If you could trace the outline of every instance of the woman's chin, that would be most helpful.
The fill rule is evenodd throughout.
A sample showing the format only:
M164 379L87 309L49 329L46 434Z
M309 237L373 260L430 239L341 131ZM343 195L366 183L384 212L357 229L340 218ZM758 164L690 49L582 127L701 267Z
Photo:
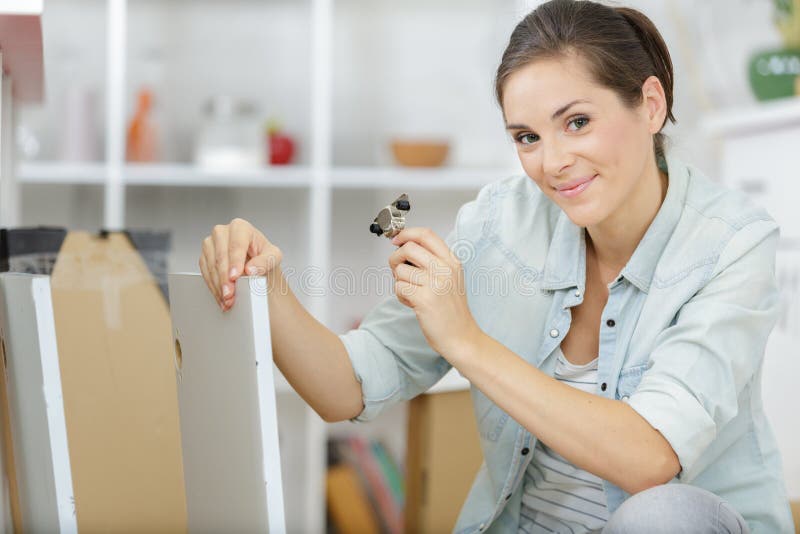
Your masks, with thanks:
M576 226L583 227L591 227L596 225L604 219L608 215L604 212L602 212L589 206L582 206L580 207L573 207L566 209L562 208L565 213L568 217Z

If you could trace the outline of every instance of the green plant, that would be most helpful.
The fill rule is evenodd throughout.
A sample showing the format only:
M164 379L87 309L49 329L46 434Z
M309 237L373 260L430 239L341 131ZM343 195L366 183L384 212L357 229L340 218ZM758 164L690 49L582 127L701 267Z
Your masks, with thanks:
M800 0L773 0L775 11L775 22L778 29L782 36L785 45L790 48L800 48Z

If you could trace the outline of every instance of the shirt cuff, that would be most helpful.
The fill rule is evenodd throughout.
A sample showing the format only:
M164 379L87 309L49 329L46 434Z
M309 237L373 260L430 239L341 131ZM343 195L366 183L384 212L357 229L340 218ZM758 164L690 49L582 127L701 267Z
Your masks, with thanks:
M372 420L382 411L384 404L398 394L401 388L401 381L394 358L394 354L387 348L371 333L363 329L355 329L339 336L346 349L357 380L361 384L363 409L359 415L349 420L353 422L366 422Z

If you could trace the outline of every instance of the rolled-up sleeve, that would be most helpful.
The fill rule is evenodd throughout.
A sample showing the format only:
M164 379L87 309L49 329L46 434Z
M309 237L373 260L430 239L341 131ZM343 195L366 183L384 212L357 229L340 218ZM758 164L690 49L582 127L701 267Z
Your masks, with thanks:
M414 311L401 303L392 295L377 305L363 318L359 327L339 336L347 350L356 378L361 384L364 408L360 414L350 420L356 422L369 421L393 404L413 398L431 387L452 368L444 358L430 347L421 329ZM461 206L458 212L453 229L444 240L454 252L459 244L480 234L484 216L492 197L493 184L489 184L480 191L475 199Z
M412 398L434 385L450 368L450 364L429 346L419 326L415 313L392 296L383 301L367 314L359 327L339 336L346 348L357 379L361 384L364 410L350 421L362 422L371 420L386 408L398 402Z
M718 434L719 430L738 414L740 393L758 375L768 337L777 320L778 308L778 292L775 274L775 257L779 234L777 226L772 220L757 220L736 231L723 250L707 283L680 310L673 325L664 330L658 337L646 371L638 387L628 400L629 405L665 437L677 455L681 464L680 481L689 482L697 475L697 461Z

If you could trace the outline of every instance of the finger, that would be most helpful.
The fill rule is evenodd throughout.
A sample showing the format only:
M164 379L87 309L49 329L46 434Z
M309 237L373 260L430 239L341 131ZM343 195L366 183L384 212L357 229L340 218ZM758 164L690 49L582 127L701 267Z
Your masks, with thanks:
M265 275L270 272L278 266L282 260L282 253L279 248L265 240L265 243L256 249L260 252L245 263L245 273L252 275Z
M394 269L395 279L409 283L413 285L420 286L422 285L425 271L416 267L403 263L401 263Z
M390 267L394 270L396 266L405 262L410 261L416 267L426 270L432 269L436 262L437 258L421 245L414 241L408 241L390 255L389 262Z
M213 239L210 236L205 238L203 245L203 251L208 277L207 281L213 286L213 293L217 302L221 304L221 296L220 285L215 266L216 264L216 255L213 243Z
M238 218L231 221L229 225L229 243L228 247L229 265L229 270L228 275L230 281L235 281L240 275L244 273L244 266L247 258L247 254L254 236L254 229L251 224L244 220Z
M419 287L400 280L396 280L394 286L396 296L401 303L409 307L413 307L413 298L417 291L419 291Z
M432 229L424 227L412 227L410 228L405 228L392 239L393 244L400 246L410 241L416 242L424 247L432 254L443 260L451 258L451 251L444 240L435 233Z
M204 280L217 304L221 306L221 304L217 296L216 289L211 278L211 275L209 271L205 255L201 255L199 262L199 266Z
M224 300L233 293L233 286L230 282L228 274L228 267L229 263L228 254L229 230L226 225L216 225L212 232L212 237L214 242L215 256L215 268L219 281L219 286L221 293L221 299Z

